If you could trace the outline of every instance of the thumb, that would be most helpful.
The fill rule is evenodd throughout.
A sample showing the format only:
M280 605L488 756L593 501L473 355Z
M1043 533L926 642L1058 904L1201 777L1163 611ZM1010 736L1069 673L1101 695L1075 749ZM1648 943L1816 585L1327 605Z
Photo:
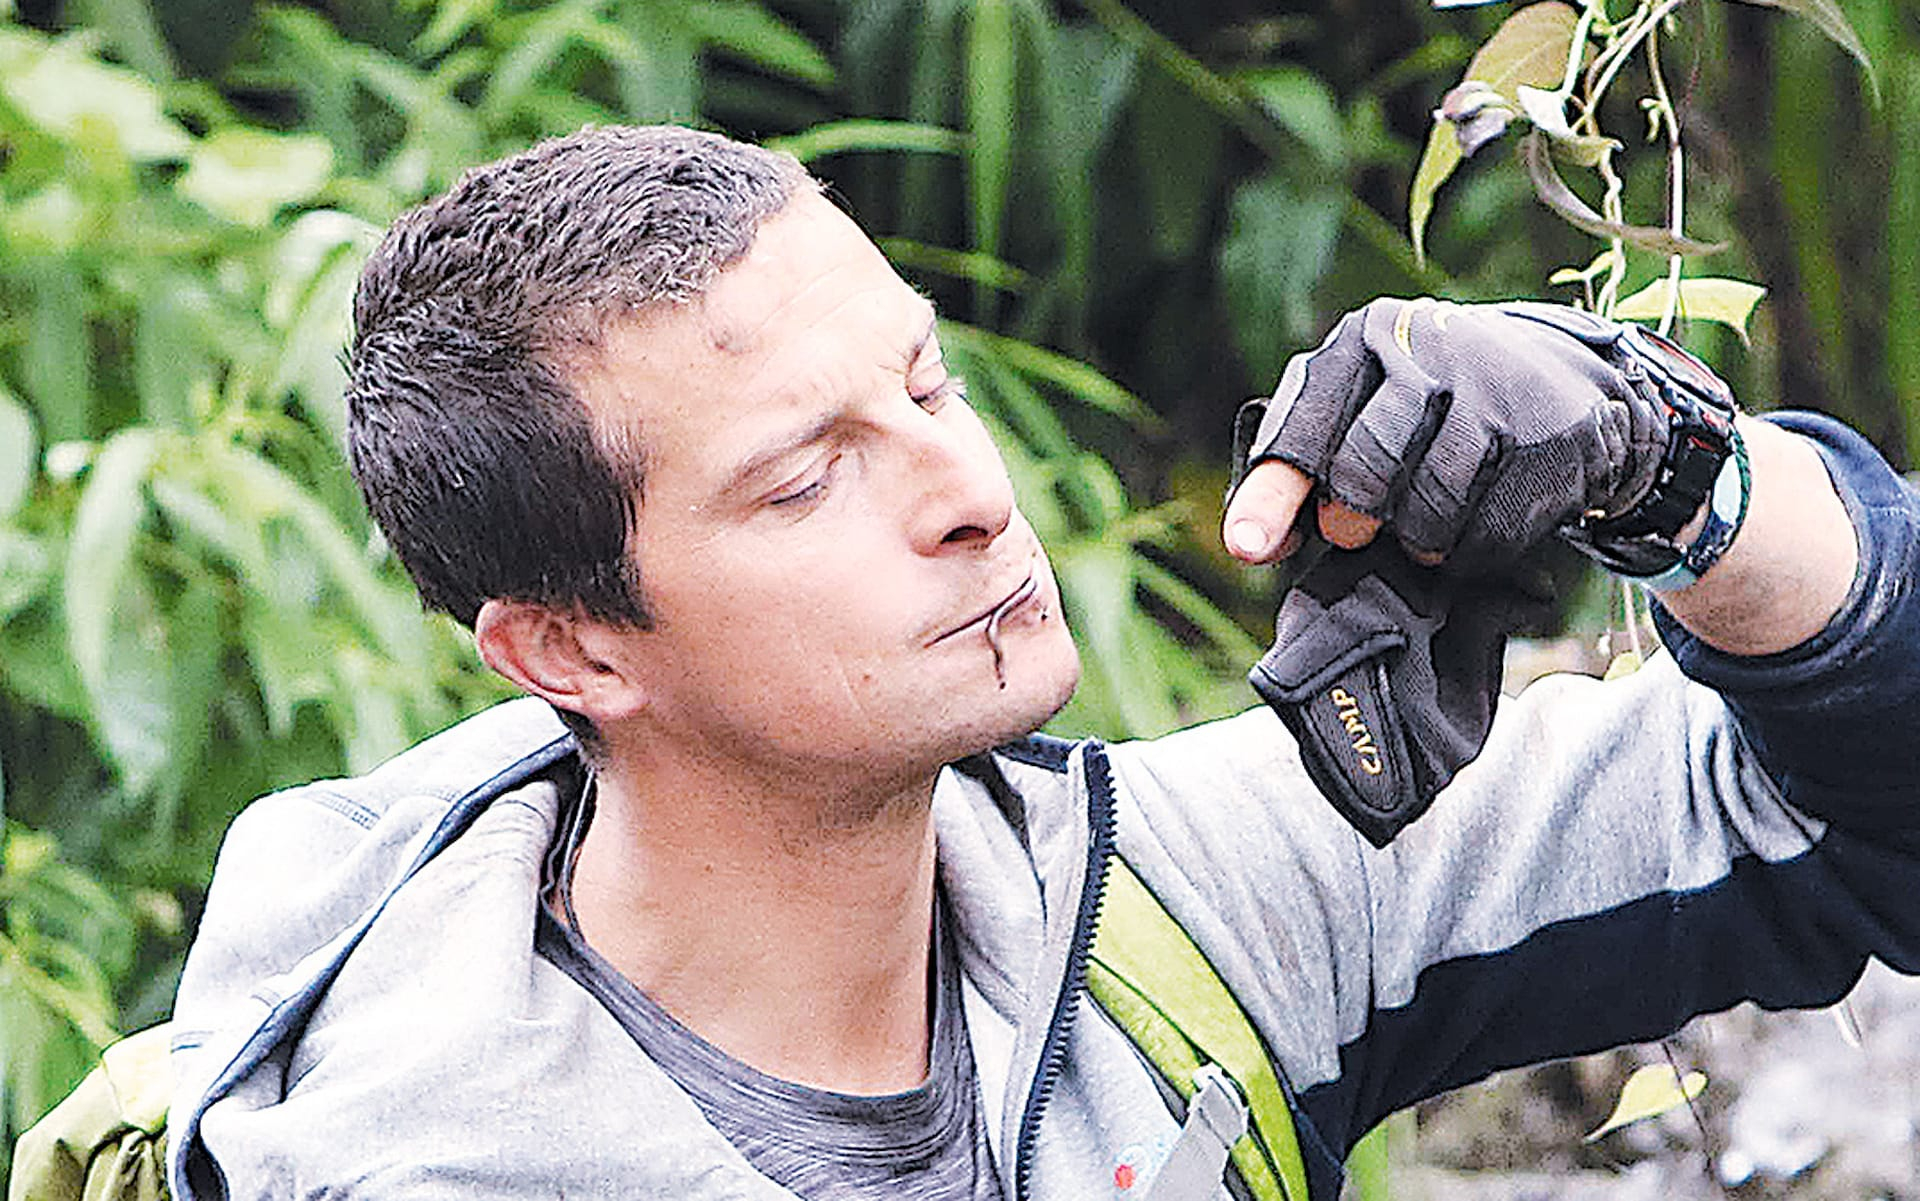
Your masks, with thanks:
M1279 460L1269 460L1255 466L1242 481L1229 502L1223 521L1223 540L1229 553L1248 564L1269 563L1285 557L1298 548L1300 538L1294 531L1295 522L1312 491L1314 481L1298 468Z

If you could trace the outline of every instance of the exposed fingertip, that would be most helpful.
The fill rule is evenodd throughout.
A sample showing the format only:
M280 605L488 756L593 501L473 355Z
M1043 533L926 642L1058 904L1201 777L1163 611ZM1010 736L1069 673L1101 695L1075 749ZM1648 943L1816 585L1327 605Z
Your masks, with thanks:
M1255 561L1265 557L1272 547L1273 535L1266 525L1256 519L1243 517L1231 520L1224 533L1224 541L1229 552L1244 560Z

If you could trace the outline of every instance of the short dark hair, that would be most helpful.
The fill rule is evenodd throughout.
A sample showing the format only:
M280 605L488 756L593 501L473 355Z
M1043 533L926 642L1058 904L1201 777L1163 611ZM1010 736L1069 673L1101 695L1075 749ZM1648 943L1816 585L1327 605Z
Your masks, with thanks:
M570 380L571 369L597 348L608 322L657 304L686 302L750 249L759 224L812 182L791 156L679 126L588 128L467 173L447 194L400 217L368 260L356 291L346 394L349 460L372 514L429 607L445 611L470 628L486 599L519 599L646 629L651 620L629 543L646 472L643 456L630 432L596 422Z

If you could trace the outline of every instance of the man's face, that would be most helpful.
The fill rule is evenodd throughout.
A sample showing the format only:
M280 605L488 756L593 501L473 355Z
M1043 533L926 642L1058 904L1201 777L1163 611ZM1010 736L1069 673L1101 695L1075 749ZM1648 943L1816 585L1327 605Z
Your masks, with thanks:
M621 651L646 685L645 733L730 763L841 780L903 773L903 779L1034 729L1068 699L1079 671L1048 561L1014 501L1002 459L941 359L931 305L901 280L855 224L821 197L805 193L762 224L750 254L722 273L697 303L647 314L612 331L596 363L577 377L597 423L636 439L647 467L633 550L656 627L625 638ZM1001 676L988 637L989 616L1032 580L1031 598L1002 612L996 630L1004 658Z

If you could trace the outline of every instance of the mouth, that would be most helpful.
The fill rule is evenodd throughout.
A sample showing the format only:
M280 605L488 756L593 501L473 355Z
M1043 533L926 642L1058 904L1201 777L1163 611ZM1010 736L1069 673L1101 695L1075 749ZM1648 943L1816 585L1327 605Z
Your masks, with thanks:
M955 638L982 633L991 652L996 681L1000 689L1006 689L1005 655L1000 636L1000 628L1003 621L1037 596L1040 589L1040 576L1037 570L1030 572L1013 591L988 609L934 638L928 645L937 645ZM1045 620L1046 612L1042 607L1040 619Z
M994 604L972 617L932 638L927 645L932 646L977 632L987 632L991 643L997 644L998 626L1005 617L1036 594L1039 587L1038 573L1029 573L1011 592Z
M1003 690L1006 686L1003 651L999 638L999 625L1004 616L1017 608L1036 593L1038 588L1037 576L1029 576L1027 581L989 615L985 628L985 636L993 655L993 665L998 686Z

